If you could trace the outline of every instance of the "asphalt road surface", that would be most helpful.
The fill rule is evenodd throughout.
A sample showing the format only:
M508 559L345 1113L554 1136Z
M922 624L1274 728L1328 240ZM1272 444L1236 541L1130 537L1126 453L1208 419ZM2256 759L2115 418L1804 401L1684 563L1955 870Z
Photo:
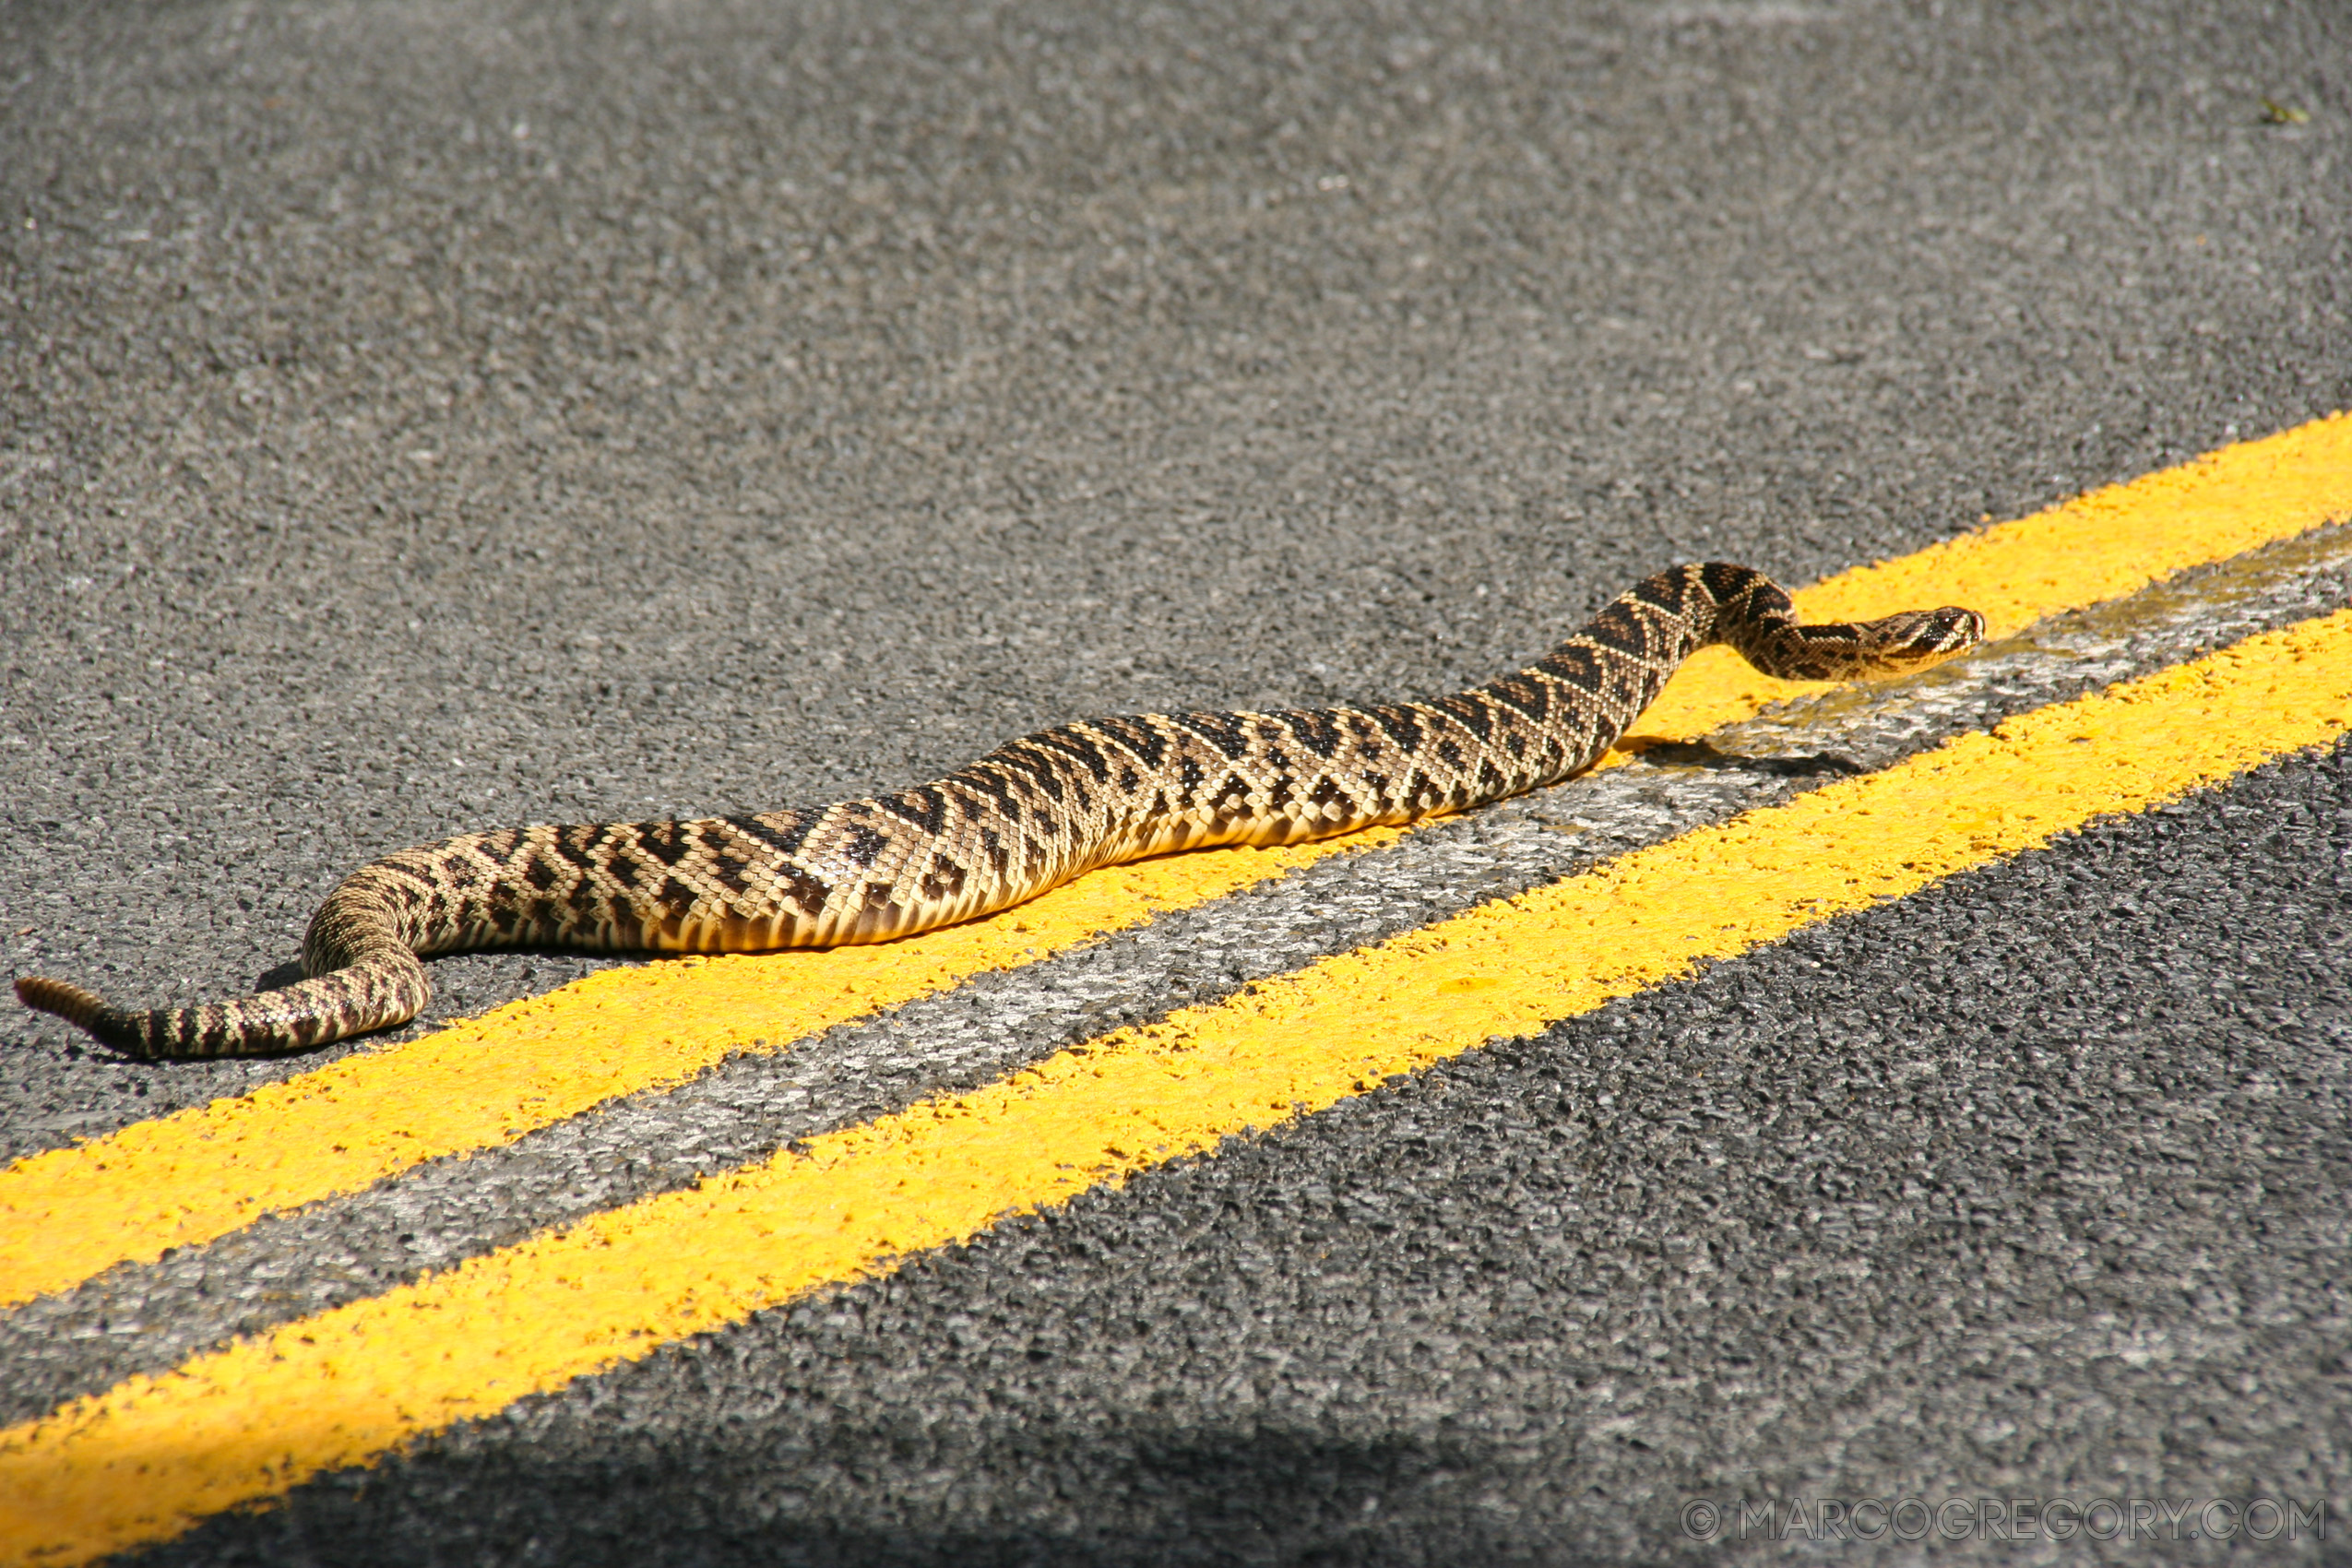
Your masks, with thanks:
M1081 6L458 6L17 4L0 29L0 935L9 964L156 1004L237 992L286 966L322 893L375 853L484 826L763 810L928 778L1021 731L1090 712L1377 699L1450 689L1517 663L1649 569L1716 556L1803 583L2352 406L2352 16L2334 4ZM2342 744L1978 872L909 1263L518 1404L145 1550L184 1562L1423 1562L1901 1556L1911 1545L1817 1539L1822 1499L2276 1498L2330 1510L2326 1540L1944 1541L1989 1558L2342 1561L2352 1523L2352 748ZM0 1316L6 1420L703 1170L673 1159L684 1114L524 1151L582 1197L568 1208L493 1158L216 1247ZM273 1063L133 1066L24 1012L0 1017L0 1155L24 1158L305 1072L380 1040ZM1055 1043L1297 967L1279 910L1196 974L1121 950L1117 996L885 1023L908 1041L976 1039L961 1067L900 1082L843 1044L865 1117ZM432 1022L552 990L606 961L529 953L438 961ZM1463 829L1460 885L1515 873L1507 828ZM245 1318L203 1316L235 1270L265 1284ZM1771 1533L1691 1513L1777 1505Z

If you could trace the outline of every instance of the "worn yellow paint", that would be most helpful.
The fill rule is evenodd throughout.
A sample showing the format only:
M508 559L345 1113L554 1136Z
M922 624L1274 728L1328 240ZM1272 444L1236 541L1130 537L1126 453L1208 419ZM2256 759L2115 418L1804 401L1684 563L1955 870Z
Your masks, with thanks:
M603 973L432 1036L354 1056L259 1089L19 1161L0 1174L0 1307L71 1286L120 1261L150 1262L168 1248L206 1242L272 1211L356 1190L426 1160L496 1146L623 1094L682 1083L734 1051L775 1048L954 984L983 969L1011 968L1394 836L1383 833L1276 850L1221 850L1104 871L996 919L878 947L681 961ZM1926 603L1958 602L1984 610L2000 636L2054 612L2121 596L2189 565L2220 559L2352 514L2352 417L2337 416L2247 444L1898 559L1843 574L1798 594L1806 614L1830 620ZM1695 737L1802 688L1762 678L1721 649L1693 659L1640 723L1639 736Z
M206 1514L278 1495L324 1469L363 1463L402 1443L814 1289L880 1271L903 1254L970 1238L994 1221L1302 1115L1497 1037L1525 1034L1822 921L2037 846L2098 816L2136 811L2352 731L2352 610L2239 644L2207 659L1971 734L1879 774L1839 783L1372 947L1332 957L1228 999L1076 1046L1000 1083L827 1135L705 1186L647 1199L77 1402L48 1419L0 1431L0 1549L23 1561L66 1564L172 1535ZM1738 876L1741 899L1720 897L1727 873Z
M1986 614L1990 638L2007 637L2050 615L2121 598L2190 567L2215 563L2352 516L2352 413L2339 413L2265 438L2236 445L2180 466L2090 493L2033 516L1974 531L1900 557L1850 570L1794 594L1800 612L1817 621L1865 618L1904 606L1960 603ZM1710 649L1694 658L1639 724L1642 734L1688 739L1810 687L1759 676L1726 649Z

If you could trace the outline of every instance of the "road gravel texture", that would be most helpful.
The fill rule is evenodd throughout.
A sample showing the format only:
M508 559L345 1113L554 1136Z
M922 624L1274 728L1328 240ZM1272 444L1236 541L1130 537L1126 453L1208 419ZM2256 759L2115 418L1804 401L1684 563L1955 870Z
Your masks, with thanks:
M1681 1534L1687 1501L2055 1496L2193 1500L2256 1494L2345 1506L2352 1163L2352 746L1918 896L1526 1041L1494 1047L1203 1163L1153 1173L873 1285L755 1320L429 1443L405 1460L303 1489L282 1513L218 1522L150 1556L164 1562L631 1560L616 1542L662 1540L667 1561L810 1562L1636 1562L1723 1553ZM2138 1542L2152 1560L2229 1559L2212 1543ZM1964 1538L1944 1551L2008 1562L2041 1553ZM1818 1555L1804 1531L1737 1556Z
M1085 6L34 3L0 8L0 944L8 963L153 1004L236 991L286 965L325 889L373 854L486 825L754 810L911 781L1057 719L1143 708L1377 698L1447 689L1509 667L1655 566L1717 555L1804 581L2352 404L2352 16L2333 3ZM159 1561L265 1562L1562 1562L1803 1554L1809 1543L1686 1539L1686 1500L2007 1493L2332 1499L2332 1551L2352 1515L2345 1058L2352 1041L2352 759L2340 748L1853 919L840 1293L694 1342L152 1550ZM0 1017L0 1158L56 1146L316 1063L119 1064L48 1018ZM606 960L506 954L436 963L436 1018L546 990ZM2243 1543L2168 1541L2133 1560L2221 1560Z
M1716 732L1707 746L1655 746L1634 763L1422 828L1384 848L1334 857L1295 874L1014 970L982 974L949 991L837 1027L784 1050L743 1052L682 1086L640 1091L466 1158L432 1161L350 1194L266 1217L207 1246L181 1246L155 1264L124 1263L0 1316L0 1422L27 1420L139 1372L159 1376L185 1359L641 1197L694 1185L795 1141L894 1112L938 1093L969 1093L1074 1043L1194 1004L1220 1000L1332 954L1376 943L1868 769L1883 768L2001 719L2079 696L2352 602L2352 526L2337 526L2197 572L2114 605L2054 618L2024 636L1908 679L1835 688Z

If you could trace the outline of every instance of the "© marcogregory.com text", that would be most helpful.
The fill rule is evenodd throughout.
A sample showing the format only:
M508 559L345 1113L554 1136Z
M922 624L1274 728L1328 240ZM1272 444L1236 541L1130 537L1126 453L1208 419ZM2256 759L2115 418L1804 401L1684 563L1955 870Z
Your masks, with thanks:
M2210 1498L1983 1496L1934 1498L1902 1498L1691 1499L1682 1505L1679 1522L1684 1537L1696 1540L1920 1541L1931 1537L1945 1540L2249 1540L2260 1542L2327 1538L2327 1503L2271 1497Z

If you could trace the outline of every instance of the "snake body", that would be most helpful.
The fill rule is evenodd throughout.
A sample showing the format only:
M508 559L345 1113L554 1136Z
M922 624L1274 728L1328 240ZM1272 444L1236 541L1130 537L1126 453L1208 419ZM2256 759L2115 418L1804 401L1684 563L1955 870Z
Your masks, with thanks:
M1838 680L1918 669L1972 647L1984 634L1977 612L1950 607L1856 624L1799 625L1786 593L1753 569L1719 563L1679 566L1646 578L1536 663L1455 695L1359 708L1152 714L1068 723L1016 739L932 783L825 806L700 820L527 827L467 835L374 860L340 883L314 916L303 943L303 981L235 1001L151 1011L115 1008L79 986L31 976L15 981L21 1001L75 1023L120 1053L145 1059L260 1055L298 1050L410 1021L430 1000L423 955L527 945L702 954L878 942L987 914L1030 898L1093 867L1215 844L1277 845L1465 810L1565 779L1597 762L1696 648L1725 642L1770 676Z

